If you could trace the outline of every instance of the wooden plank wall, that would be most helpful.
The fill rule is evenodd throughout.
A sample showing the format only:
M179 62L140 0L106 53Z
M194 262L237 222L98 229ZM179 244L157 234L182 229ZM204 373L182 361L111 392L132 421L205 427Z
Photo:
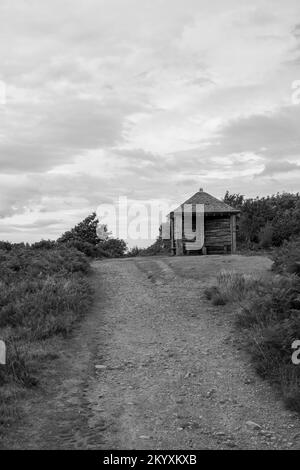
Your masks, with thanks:
M205 217L205 239L204 243L207 248L207 254L218 253L224 253L224 246L226 247L229 254L231 251L232 237L231 232L230 215L220 217L216 216L212 217Z

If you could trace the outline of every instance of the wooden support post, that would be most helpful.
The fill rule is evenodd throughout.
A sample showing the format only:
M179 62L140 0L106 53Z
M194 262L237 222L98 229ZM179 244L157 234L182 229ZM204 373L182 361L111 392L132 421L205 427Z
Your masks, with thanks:
M184 254L183 251L183 241L181 240L176 240L176 256L182 256Z
M231 252L233 255L236 251L236 215L231 215L230 221L231 231L231 241L232 239L231 248Z
M170 230L171 248L171 253L173 256L176 255L175 237L174 234L174 216L171 216L170 221Z

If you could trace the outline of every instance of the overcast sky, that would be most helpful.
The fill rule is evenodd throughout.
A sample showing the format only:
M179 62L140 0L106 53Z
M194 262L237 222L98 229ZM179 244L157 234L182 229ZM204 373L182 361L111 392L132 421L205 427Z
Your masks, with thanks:
M252 196L299 190L300 106L293 99L292 83L300 79L300 0L255 0L251 2L233 0L0 0L0 79L6 86L6 100L0 106L0 239L33 241L43 238L54 238L102 204L117 201L119 196L127 196L130 201L160 201L178 205L201 187L217 197L222 197L227 189Z

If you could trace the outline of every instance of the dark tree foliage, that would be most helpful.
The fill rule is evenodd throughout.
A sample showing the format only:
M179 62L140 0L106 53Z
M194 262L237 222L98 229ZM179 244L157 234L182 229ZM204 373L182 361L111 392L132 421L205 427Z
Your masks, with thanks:
M126 242L117 238L110 238L106 226L104 226L104 233L106 231L107 239L101 241L97 233L98 221L95 211L71 230L64 233L57 241L58 245L63 244L69 246L67 247L75 248L90 257L100 258L105 257L120 257L124 256L127 248Z
M41 241L33 243L31 246L31 248L36 249L46 249L50 250L54 248L55 248L56 244L57 243L53 240L41 240Z
M300 277L300 237L296 238L293 238L289 241L284 241L281 247L277 248L274 253L274 262L273 269L278 272L282 272L287 271L287 272L296 274ZM298 300L300 306L300 295Z
M300 194L285 193L259 198L260 197L246 199L241 194L231 194L227 191L223 201L232 206L241 210L240 217L238 223L238 242L245 243L249 246L254 245L258 245L265 248L272 246L280 246L284 241L289 239L294 236L300 236Z
M77 242L85 242L95 246L100 242L97 232L98 220L95 212L94 212L87 217L81 222L74 227L74 228L69 231L65 232L57 241L58 243Z
M10 242L6 241L0 241L0 250L9 251L11 251L13 247L13 246Z
M137 247L139 246L136 246L132 248L128 251L127 256L130 257L135 257L140 255L140 251L142 251Z
M228 190L227 190L224 197L224 202L232 207L236 208L237 209L241 209L242 206L244 202L244 196L238 193L236 194L230 194Z
M106 253L112 257L120 257L124 256L127 249L127 245L125 241L121 239L115 238L110 238L105 241L100 242L98 246L99 250L100 250L104 253Z
M141 249L135 248L133 254L129 254L129 256L149 256L164 255L168 255L170 254L171 246L170 240L162 240L159 236L154 243L148 247L147 248Z

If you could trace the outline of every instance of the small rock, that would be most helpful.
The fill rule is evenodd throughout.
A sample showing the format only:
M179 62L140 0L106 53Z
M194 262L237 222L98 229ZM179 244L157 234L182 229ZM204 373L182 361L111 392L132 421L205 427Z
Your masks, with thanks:
M268 431L260 430L260 434L265 438L267 439L268 437L268 439L272 437L272 433Z
M237 446L236 445L233 441L226 441L225 444L229 447L233 448Z
M262 427L258 424L252 421L247 421L246 424L247 427L253 430L260 430L261 428Z
M254 382L255 381L251 378L246 378L244 382L244 383L248 385L249 384L253 384Z
M150 439L150 436L144 435L139 436L140 439L146 439L144 440L149 439Z

